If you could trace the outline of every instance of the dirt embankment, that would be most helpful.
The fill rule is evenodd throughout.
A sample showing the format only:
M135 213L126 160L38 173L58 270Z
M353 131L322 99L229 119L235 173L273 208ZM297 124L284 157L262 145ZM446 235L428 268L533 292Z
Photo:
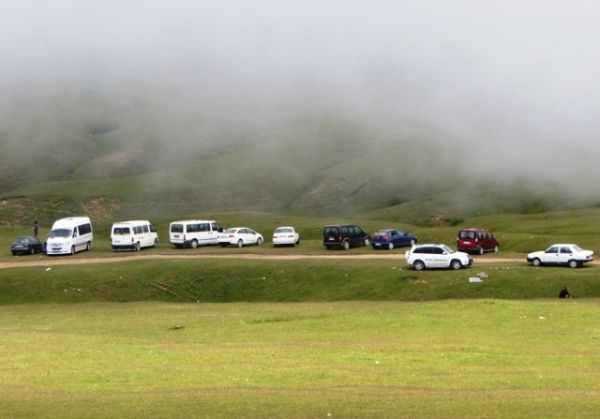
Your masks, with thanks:
M254 254L211 255L207 254L185 255L169 254L171 255L160 254L152 254L148 255L133 254L125 256L105 257L70 257L66 256L50 257L45 256L33 259L17 258L20 260L0 262L0 269L43 266L48 267L62 265L82 265L93 264L114 263L139 260L152 260L219 259L242 260L289 261L300 260L341 260L404 260L404 256L399 254L388 254L382 255L360 254L350 255L346 254L332 255L288 255ZM484 258L476 258L476 263L507 263L524 262L524 258Z

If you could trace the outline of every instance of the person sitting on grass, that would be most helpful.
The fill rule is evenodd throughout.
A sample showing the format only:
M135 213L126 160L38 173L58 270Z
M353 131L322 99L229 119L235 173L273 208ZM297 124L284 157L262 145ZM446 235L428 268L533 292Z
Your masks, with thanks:
M568 299L566 298L571 298L571 296L566 286L560 291L559 296L559 298Z

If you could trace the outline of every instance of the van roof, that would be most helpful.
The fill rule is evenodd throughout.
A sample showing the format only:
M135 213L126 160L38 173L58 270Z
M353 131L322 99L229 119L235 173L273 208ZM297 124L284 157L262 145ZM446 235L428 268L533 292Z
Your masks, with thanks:
M52 228L57 228L63 226L71 226L78 225L84 223L91 223L90 218L85 216L81 216L79 217L70 217L59 219L55 221Z
M180 221L172 221L171 224L182 223L180 224L199 223L216 223L216 221L214 220L182 220Z
M123 221L115 222L114 221L113 226L123 224L129 225L138 224L152 224L147 220L130 220L126 221Z
M482 228L463 228L459 230L462 231L468 231L479 232L483 231L484 232L488 232L489 230Z

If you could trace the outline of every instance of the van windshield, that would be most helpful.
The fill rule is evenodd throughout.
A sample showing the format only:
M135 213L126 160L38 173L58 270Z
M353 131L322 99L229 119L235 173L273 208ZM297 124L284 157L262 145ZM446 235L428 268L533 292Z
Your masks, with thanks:
M116 235L129 235L130 233L130 228L128 227L115 227L113 230L113 234Z
M171 232L174 233L183 233L183 224L172 224L171 227Z
M55 229L50 232L48 237L50 238L59 237L71 237L72 235L72 230L70 229Z

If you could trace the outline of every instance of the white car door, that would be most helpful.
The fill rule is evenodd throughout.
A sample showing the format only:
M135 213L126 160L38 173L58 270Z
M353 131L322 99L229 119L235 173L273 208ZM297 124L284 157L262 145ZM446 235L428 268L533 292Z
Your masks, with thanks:
M567 264L573 257L573 253L572 249L568 246L561 246L560 249L558 256L558 263L561 264Z
M432 259L431 266L435 268L444 268L449 266L449 260L448 256L444 251L444 250L438 247L433 247L432 253L431 256Z
M559 258L559 250L560 252L559 246L552 246L546 250L542 256L542 262L546 264L558 264L560 259Z

